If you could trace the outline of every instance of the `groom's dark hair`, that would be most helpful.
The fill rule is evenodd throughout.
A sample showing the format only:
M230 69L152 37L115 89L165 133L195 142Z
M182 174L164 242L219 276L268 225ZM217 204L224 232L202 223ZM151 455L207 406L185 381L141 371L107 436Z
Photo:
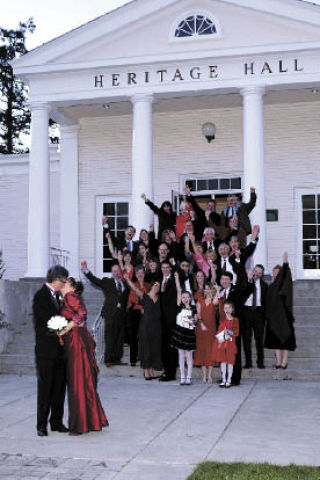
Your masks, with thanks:
M60 265L55 265L48 270L46 280L48 283L52 283L53 281L58 280L67 279L69 275L69 273L67 269Z

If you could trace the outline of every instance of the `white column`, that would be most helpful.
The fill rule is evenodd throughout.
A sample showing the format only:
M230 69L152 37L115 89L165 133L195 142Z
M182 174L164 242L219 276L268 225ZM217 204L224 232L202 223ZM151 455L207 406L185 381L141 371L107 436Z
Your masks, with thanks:
M50 181L49 158L49 145L48 122L50 105L47 103L36 103L30 104L31 112L31 145L29 157L29 200L28 223L28 270L24 277L37 278L41 278L45 277L49 266L50 227Z
M244 179L243 186L244 200L248 201L250 193L250 187L255 187L257 195L257 203L255 208L250 215L252 225L257 224L261 227L258 245L253 257L254 264L258 263L263 264L267 272L268 267L267 248L266 202L265 197L265 177L264 154L264 125L263 96L265 92L264 87L251 86L241 89L240 93L243 97L243 145Z
M145 193L148 199L153 199L153 139L152 116L152 108L153 96L149 95L137 94L131 98L133 106L133 125L132 148L132 194L130 216L130 223L136 227L138 234L141 228L149 229L149 225L153 222L153 214L141 198L141 194Z
M69 258L67 266L70 275L79 277L79 264L80 260L79 255L79 186L78 163L78 137L79 125L60 126L60 165L59 169L60 173L60 248L69 252Z

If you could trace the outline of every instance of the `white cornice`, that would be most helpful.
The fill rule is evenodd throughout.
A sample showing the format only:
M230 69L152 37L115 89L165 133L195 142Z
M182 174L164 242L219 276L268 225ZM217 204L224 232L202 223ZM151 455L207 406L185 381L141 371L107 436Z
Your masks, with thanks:
M268 54L303 52L310 52L320 50L320 41L314 42L306 42L302 43L273 45L273 44L254 47L253 46L222 49L216 51L210 50L193 52L158 55L121 58L117 58L109 60L103 60L88 62L81 62L77 63L44 65L40 66L20 67L15 67L15 74L26 80L30 77L38 74L71 72L95 70L100 68L123 67L129 67L137 65L148 64L148 65L184 61L192 61L210 59L250 56Z

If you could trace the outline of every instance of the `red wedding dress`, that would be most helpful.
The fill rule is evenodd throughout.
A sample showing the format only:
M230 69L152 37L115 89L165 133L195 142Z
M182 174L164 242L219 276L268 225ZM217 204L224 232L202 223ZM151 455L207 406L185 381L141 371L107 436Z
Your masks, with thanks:
M95 343L85 324L87 312L85 307L79 295L73 292L68 292L64 298L64 303L61 313L68 321L72 320L78 324L62 337L64 340L67 364L67 380L69 415L69 426L70 434L81 434L90 431L100 431L104 426L108 426L108 421L103 410L97 390L97 384L98 366L97 366L94 353L95 349Z

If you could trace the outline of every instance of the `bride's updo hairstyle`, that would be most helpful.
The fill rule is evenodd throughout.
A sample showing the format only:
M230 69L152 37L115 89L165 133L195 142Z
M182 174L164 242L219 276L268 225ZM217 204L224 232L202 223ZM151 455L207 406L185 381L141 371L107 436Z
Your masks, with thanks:
M84 287L83 283L80 281L79 281L72 277L69 277L68 279L73 289L74 287L75 294L76 292L79 296L80 295L83 293Z

